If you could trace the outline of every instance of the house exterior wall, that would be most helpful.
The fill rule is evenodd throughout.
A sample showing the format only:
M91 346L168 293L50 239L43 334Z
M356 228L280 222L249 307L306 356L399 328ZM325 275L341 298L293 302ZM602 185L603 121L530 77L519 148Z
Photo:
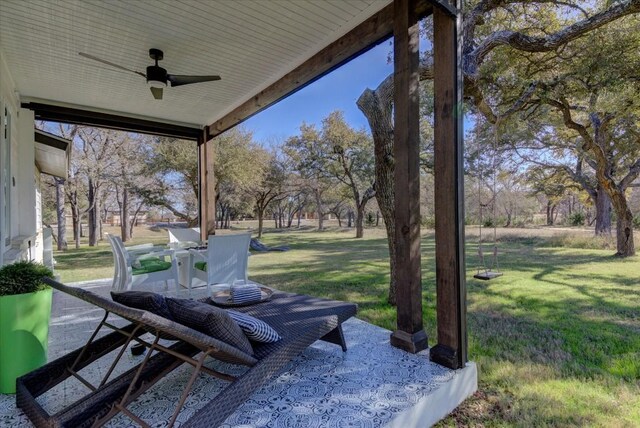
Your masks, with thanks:
M2 135L0 139L0 264L5 264L24 259L42 260L41 211L39 200L39 173L35 167L34 114L29 110L21 109L19 97L15 89L15 84L8 70L3 52L0 49L0 114L2 121L0 128Z
M41 179L40 171L36 168L34 168L34 185L33 187L35 192L34 207L33 213L35 214L34 222L36 233L35 248L31 256L38 262L43 262L44 252L44 238L43 234L42 211Z
M36 192L37 180L35 179L36 169L34 161L35 157L34 126L34 114L31 110L20 109L18 113L18 134L17 136L18 144L16 152L17 157L15 165L19 166L12 174L15 178L14 188L16 193L16 203L12 205L18 210L15 213L17 218L18 236L28 236L33 234L37 230L36 221L37 217L36 208Z

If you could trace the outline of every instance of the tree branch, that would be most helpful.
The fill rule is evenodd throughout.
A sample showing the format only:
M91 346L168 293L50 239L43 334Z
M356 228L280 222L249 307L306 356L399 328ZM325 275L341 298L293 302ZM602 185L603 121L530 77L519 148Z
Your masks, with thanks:
M465 74L478 79L479 66L490 52L498 46L509 46L515 49L528 52L544 52L553 50L567 43L580 37L590 31L598 28L608 23L627 15L640 12L640 0L626 0L608 9L583 20L577 22L557 32L544 37L526 35L520 32L508 30L498 31L489 36L463 58L463 69Z
M589 133L584 125L578 123L573 120L570 107L566 100L562 99L558 100L547 98L542 101L562 112L563 119L565 126L578 132L583 139L586 145L589 146L593 144L593 139Z
M620 182L619 186L622 191L624 191L637 179L640 174L640 158L636 162L629 167L629 172L624 176Z

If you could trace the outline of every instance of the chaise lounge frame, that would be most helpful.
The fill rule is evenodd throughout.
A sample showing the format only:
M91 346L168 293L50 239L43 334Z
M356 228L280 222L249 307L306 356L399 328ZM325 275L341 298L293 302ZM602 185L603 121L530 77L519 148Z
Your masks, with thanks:
M283 339L275 343L257 346L252 356L226 343L190 328L146 311L130 308L86 290L69 286L47 279L47 283L58 290L105 309L104 317L84 346L17 379L16 402L36 427L101 427L120 412L144 427L150 426L126 407L172 371L184 363L193 366L193 372L183 391L168 425L173 426L198 375L204 373L230 382L222 391L181 425L185 427L217 427L257 389L281 370L295 357L314 342L319 339L340 345L345 352L346 345L340 324L356 313L358 307L354 304L280 292L275 292L270 301L235 309L264 320L280 333ZM89 389L90 393L53 415L46 412L36 399L72 375ZM96 387L80 375L79 371L119 348L118 353L100 383ZM110 380L128 345L133 342L146 346L146 352L141 363ZM203 366L207 358L249 367L246 371L237 377ZM130 321L125 327L117 327L109 319L112 314ZM98 334L104 327L112 332L98 338ZM140 337L148 333L154 337L152 341ZM175 343L169 345L160 339L169 339Z

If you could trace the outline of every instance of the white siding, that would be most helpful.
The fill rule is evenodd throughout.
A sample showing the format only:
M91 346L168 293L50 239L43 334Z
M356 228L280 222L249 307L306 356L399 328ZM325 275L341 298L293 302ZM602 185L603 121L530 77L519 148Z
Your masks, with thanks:
M20 108L19 100L14 81L6 65L6 56L0 49L0 110L4 115L4 108L8 108L11 118L9 174L6 178L9 191L8 195L10 210L7 217L3 209L5 196L3 190L4 178L0 178L0 230L4 232L6 224L10 232L8 237L3 233L0 242L0 263L4 264L20 259L32 258L42 260L42 244L38 250L37 240L39 224L38 219L36 187L38 183L34 161L35 150L34 133L34 119L33 112ZM0 176L5 165L5 152L0 154Z
M37 183L34 177L36 172L35 163L34 118L34 114L31 110L20 109L17 120L18 124L16 159L15 165L20 166L11 172L15 180L15 202L13 205L16 209L15 215L18 221L18 235L23 236L30 236L35 234L38 228L36 194Z

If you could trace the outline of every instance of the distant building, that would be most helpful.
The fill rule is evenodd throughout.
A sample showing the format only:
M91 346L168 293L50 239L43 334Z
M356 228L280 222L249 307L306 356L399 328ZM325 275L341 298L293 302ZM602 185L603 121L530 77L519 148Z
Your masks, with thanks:
M105 224L112 226L121 226L121 216L119 211L108 211ZM147 224L149 219L149 211L140 211L137 215L135 225ZM129 215L129 221L133 220L133 215Z

